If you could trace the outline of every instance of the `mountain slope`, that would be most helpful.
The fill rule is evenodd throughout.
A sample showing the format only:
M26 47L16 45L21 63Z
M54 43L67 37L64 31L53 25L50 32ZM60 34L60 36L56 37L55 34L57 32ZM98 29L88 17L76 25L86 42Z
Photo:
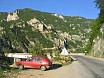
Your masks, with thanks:
M36 43L38 43L44 48L58 47L61 48L65 45L67 49L68 49L72 52L76 52L81 51L82 47L83 49L84 47L88 41L88 39L89 35L88 35L90 31L89 26L93 19L88 19L81 17L75 16L75 17L59 15L54 13L50 13L42 12L26 8L27 9L19 9L15 11L12 13L0 13L0 51L4 51L3 50L8 48L10 51L15 52L29 52L30 46L35 49Z

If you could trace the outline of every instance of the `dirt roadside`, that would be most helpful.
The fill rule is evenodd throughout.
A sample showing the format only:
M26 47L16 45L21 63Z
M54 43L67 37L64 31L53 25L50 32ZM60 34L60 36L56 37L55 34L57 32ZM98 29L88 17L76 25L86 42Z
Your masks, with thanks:
M49 70L45 71L43 71L36 69L26 69L19 72L16 78L70 78L68 77L73 78L75 78L75 71L73 65L73 63L66 66L63 66L59 68Z

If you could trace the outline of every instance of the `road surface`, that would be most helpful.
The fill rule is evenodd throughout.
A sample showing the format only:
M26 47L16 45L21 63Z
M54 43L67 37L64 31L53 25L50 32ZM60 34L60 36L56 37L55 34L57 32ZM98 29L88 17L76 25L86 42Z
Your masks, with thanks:
M17 76L17 78L104 78L104 61L101 61L96 59L90 58L83 56L72 56L76 59L78 60L76 61L75 61L71 64L66 66L58 67L51 70L45 71L43 71L35 69L26 69L22 71L21 70Z
M73 57L78 60L75 62L74 61L75 65L74 63L75 67L76 78L104 78L104 61L99 60L95 59L82 56L73 56Z

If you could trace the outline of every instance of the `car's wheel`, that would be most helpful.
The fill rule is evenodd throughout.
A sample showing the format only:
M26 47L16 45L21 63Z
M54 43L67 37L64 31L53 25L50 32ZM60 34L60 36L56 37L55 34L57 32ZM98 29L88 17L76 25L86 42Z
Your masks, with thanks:
M46 68L45 66L41 66L40 68L43 72L44 70L45 72Z
M21 71L22 69L23 71L24 67L23 65L19 65L18 67Z

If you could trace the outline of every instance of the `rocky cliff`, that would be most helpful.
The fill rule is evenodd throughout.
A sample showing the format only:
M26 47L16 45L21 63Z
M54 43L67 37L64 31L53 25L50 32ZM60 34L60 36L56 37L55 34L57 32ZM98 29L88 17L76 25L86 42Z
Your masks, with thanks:
M100 33L99 31L100 35L97 36L93 41L93 43L91 53L92 56L100 57L104 57L104 24L100 29Z

